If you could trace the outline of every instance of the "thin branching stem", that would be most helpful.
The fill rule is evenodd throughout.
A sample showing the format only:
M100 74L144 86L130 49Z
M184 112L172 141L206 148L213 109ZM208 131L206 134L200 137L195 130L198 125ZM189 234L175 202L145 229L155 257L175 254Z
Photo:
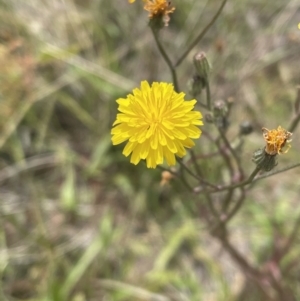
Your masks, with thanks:
M190 52L201 40L205 35L207 32L215 22L221 13L227 1L228 0L223 0L223 1L219 9L216 14L215 14L211 20L207 25L199 34L195 39L188 47L178 59L174 66L177 67L178 67L187 56Z
M234 174L234 169L232 164L231 159L227 152L226 151L222 146L220 142L220 139L216 139L218 140L214 141L219 150L220 155L224 158L223 159L227 166L230 173L231 178L233 178Z
M296 115L293 119L290 126L288 127L288 131L291 132L293 132L295 130L299 123L300 119L300 86L297 86L297 94L295 102L295 107Z
M227 193L222 202L222 211L224 214L227 210L229 206L232 199L233 193L234 193L234 189L229 189Z
M220 213L219 215L218 211L214 205L213 199L212 198L210 194L206 192L204 192L205 196L207 200L208 207L211 212L216 219L217 219L219 224L221 223L221 222Z
M242 206L245 200L245 190L242 186L241 189L241 194L238 200L237 200L235 205L232 210L227 216L225 221L224 221L225 223L229 222L229 220L235 216L235 215L239 210Z
M289 128L288 127L288 131L292 133L296 128L298 126L300 119L300 113L296 115L294 119L293 119L291 124Z
M300 167L300 163L296 163L285 168L272 172L259 176L255 178L255 177L260 170L259 168L256 168L253 172L249 177L249 178L244 181L241 182L233 185L224 186L219 188L218 190L212 191L210 193L222 192L223 191L236 188L245 186L253 182L255 182L264 178L270 177L272 176L286 171L297 167Z
M194 191L193 187L188 183L182 171L182 169L180 173L178 176L184 185L187 187L189 191L193 193Z
M211 227L210 231L213 232L222 227L224 228L226 225L234 216L239 210L241 207L245 199L245 190L242 186L241 191L241 193L238 199L235 204L235 205L231 211L231 212L226 215L225 210L226 209L222 208L221 219L212 227ZM232 189L227 193L231 193L230 196L232 196L233 189Z
M230 151L235 159L238 166L239 172L241 174L239 175L243 177L243 171L240 162L239 158L234 150L231 146L224 133L221 129L217 127L221 138L224 142L226 146ZM206 81L206 92L207 106L211 112L211 95L209 81ZM227 156L226 152L222 153L221 153L231 173L231 177L235 176L234 175L234 172L229 156ZM219 147L221 151L221 147L218 141L215 141L216 145L219 146Z
M261 275L259 271L250 264L234 247L230 242L229 242L227 237L218 237L224 248L230 255L234 260L241 268L243 270L251 277L255 279L259 279Z
M220 187L219 189L214 191L210 191L210 193L213 193L220 192L232 189L234 189L239 187L243 187L251 183L260 170L260 168L256 167L249 177L244 181L240 182L236 184Z
M182 168L183 169L189 174L193 177L198 181L201 182L201 178L200 178L195 174L183 163L181 159L179 159L177 160L180 165Z
M191 157L193 164L195 168L195 170L199 178L202 178L203 176L200 166L198 163L197 158L193 150L190 150Z
M288 238L286 243L283 248L282 247L281 254L280 259L281 259L287 254L294 243L298 236L298 235L300 228L300 214L299 214L295 222L292 230Z
M234 261L234 262L238 264L240 268L244 271L244 273L254 280L259 287L260 287L262 291L270 301L275 300L271 294L269 284L264 281L264 276L259 269L255 267L247 261L245 257L241 254L239 252L228 240L229 239L225 236L220 236L219 239L222 244L223 247L228 253ZM279 299L282 300L284 299Z
M256 181L261 180L259 179L267 178L280 173L290 170L297 167L300 167L300 162L296 163L287 167L283 168L282 169L267 173L259 176L254 179L253 182Z
M205 190L202 192L204 193L207 200L208 207L211 212L217 219L220 223L220 217L218 212L214 205L211 195ZM184 169L188 174L189 174L200 182L202 182L202 179L200 178L191 171L180 159L178 161L183 172Z
M191 160L193 164L197 175L197 179L201 184L205 184L205 185L213 188L217 188L217 186L209 182L204 179L203 180L203 175L201 171L200 165L198 164L196 155L195 154L192 150L190 150L191 158ZM187 165L186 168L188 169Z
M156 30L151 27L151 30L153 34L156 44L162 56L169 68L171 73L172 79L174 86L175 91L178 92L179 92L179 88L176 71L171 60L161 43L158 36L158 30Z
M225 134L223 130L219 128L218 128L220 136L223 141L230 152L234 158L236 162L238 168L239 174L239 175L242 179L244 175L244 172L240 162L240 159L236 152L232 147Z

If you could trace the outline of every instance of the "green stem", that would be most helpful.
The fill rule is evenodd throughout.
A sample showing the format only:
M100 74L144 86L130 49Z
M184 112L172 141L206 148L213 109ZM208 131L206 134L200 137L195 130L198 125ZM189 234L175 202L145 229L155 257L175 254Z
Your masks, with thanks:
M192 172L178 157L178 160L177 160L183 169L198 181L201 183L216 189L217 187L217 186L205 180Z
M202 178L203 176L201 169L198 163L197 158L193 150L190 150L191 158L196 172L199 178Z
M214 205L213 199L212 198L210 194L206 192L204 192L205 194L205 196L207 200L207 204L209 209L213 215L218 221L219 225L221 222L220 216L215 206Z
M156 44L159 50L159 51L164 59L170 70L175 91L178 92L179 92L179 88L176 71L174 66L173 65L173 64L167 53L163 47L158 37L158 31L156 30L151 27L151 30L153 34Z
M234 190L235 189L229 189L227 193L222 202L223 203L222 206L222 211L224 214L227 210L229 206L232 199L233 194Z
M245 200L245 189L243 188L241 188L241 194L237 201L236 202L235 206L233 208L230 213L226 214L224 210L222 210L222 218L217 224L212 227L210 231L213 233L214 232L218 229L223 228L221 227L226 227L226 225L234 216L239 210L244 202ZM230 192L229 193L233 191L233 189L232 189L228 191Z
M291 247L297 238L299 232L300 226L300 215L299 215L296 220L295 225L294 223L293 229L290 234L285 245L282 249L280 258L282 259L289 251Z
M232 210L227 216L225 221L223 222L225 223L229 222L230 219L234 217L234 215L238 212L245 200L245 189L243 188L241 188L241 194L235 205Z
M221 13L227 1L228 0L223 0L223 1L218 11L204 29L200 33L191 44L184 52L179 58L175 64L175 67L178 67L187 56L190 52L201 40L207 32L217 19Z
M207 106L208 110L211 111L211 98L210 85L208 80L206 80L206 90Z
M251 174L246 180L236 184L232 185L225 186L221 187L217 190L213 191L210 191L210 193L222 192L223 191L245 186L251 183L260 170L260 168L256 167L254 171Z
M260 271L255 268L238 252L232 245L228 240L227 237L219 237L219 239L222 244L222 245L227 252L229 253L232 258L241 268L244 271L250 276L251 276L256 279L260 279Z
M296 115L292 121L290 126L288 127L288 131L291 132L293 132L296 128L300 120L300 109L299 111L300 103L300 86L297 86L297 94L295 104L295 110L297 114Z
M183 163L181 159L178 158L177 160L180 165L182 168L183 169L189 174L193 177L198 181L201 182L201 178L200 178L196 175Z
M300 114L297 114L293 120L288 130L288 131L292 133L298 125L298 124L300 120Z
M240 159L237 154L235 150L233 149L224 132L222 129L218 128L221 138L225 144L227 148L228 148L235 160L238 167L239 175L242 179L244 175L244 172L241 165L240 160Z
M297 163L282 169L280 170L279 170L259 176L255 178L255 177L260 170L260 169L256 167L256 168L247 180L241 182L234 185L230 185L221 187L217 190L213 191L210 191L210 193L215 193L236 188L245 186L253 182L255 182L261 179L269 177L289 170L298 167L300 167L300 163Z
M259 176L253 181L255 181L265 178L281 173L297 167L300 167L300 162L295 164L294 164L282 169L272 172Z
M230 173L231 178L235 177L234 176L234 170L233 165L232 165L230 156L228 154L224 148L223 150L221 143L220 144L220 139L218 139L213 143L215 143L219 151L219 153L223 158L224 161L227 166Z

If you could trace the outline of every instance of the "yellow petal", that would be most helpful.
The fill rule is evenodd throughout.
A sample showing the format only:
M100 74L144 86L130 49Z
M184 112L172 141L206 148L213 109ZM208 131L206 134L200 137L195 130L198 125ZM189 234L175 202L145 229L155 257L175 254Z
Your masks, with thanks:
M170 151L168 151L170 150L166 147L163 148L164 156L169 166L175 165L176 164L175 155Z
M130 161L132 163L135 165L137 165L141 159L140 155L139 146L138 144L137 147L133 150Z
M130 155L135 147L136 147L137 143L138 142L128 142L125 147L122 153L126 156L126 157Z

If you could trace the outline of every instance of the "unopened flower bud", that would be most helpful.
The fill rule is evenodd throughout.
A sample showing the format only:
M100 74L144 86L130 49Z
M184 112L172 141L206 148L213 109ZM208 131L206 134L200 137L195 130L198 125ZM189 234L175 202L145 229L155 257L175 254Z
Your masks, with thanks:
M204 82L208 82L209 74L210 70L210 66L208 61L204 52L200 52L195 55L193 60L197 73L197 74Z
M228 112L228 108L227 103L223 100L216 100L214 103L214 108L213 108L215 116L226 116Z
M267 153L266 153L265 149L257 149L253 154L252 160L257 166L259 168L262 170L267 171L271 171L277 164L277 162L276 155L271 155Z
M248 135L253 132L253 128L252 124L249 121L245 121L241 123L240 126L240 130L239 134L242 135Z
M170 180L174 178L174 176L171 172L167 171L163 171L161 175L162 179L161 178L160 186L164 186L169 184Z
M211 113L207 113L206 115L205 113L205 121L208 123L213 123L214 122L214 118L212 114Z
M197 97L201 92L204 87L205 89L205 82L200 76L196 75L194 75L193 78L191 78L188 84L190 93L193 97Z
M162 17L158 18L155 18L149 19L149 23L148 23L151 28L153 29L153 31L157 33L159 31L165 27L165 25L164 21Z
M227 103L223 100L218 100L214 102L213 112L214 118L214 120L216 124L219 128L226 129L228 126L228 122L227 118L228 112L228 108Z

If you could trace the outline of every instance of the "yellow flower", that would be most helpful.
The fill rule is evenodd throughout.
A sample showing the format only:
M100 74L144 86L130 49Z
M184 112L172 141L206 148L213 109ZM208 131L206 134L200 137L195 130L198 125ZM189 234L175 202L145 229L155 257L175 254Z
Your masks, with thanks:
M185 94L175 92L172 84L161 82L155 82L150 86L147 81L141 81L141 88L134 89L132 94L127 95L127 98L120 98L116 101L119 105L118 109L121 113L117 114L117 118L113 125L114 127L111 132L113 146L128 140L123 152L126 157L131 154L131 158L130 162L136 165L142 159L146 159L147 167L154 168L166 159L168 165L176 165L175 155L182 158L186 153L185 148L190 148L195 145L192 139L198 139L201 134L201 130L196 126L203 125L201 120L202 116L200 112L193 110L197 100L184 101Z
M171 6L171 1L163 0L143 0L144 4L145 2L144 9L149 12L149 18L152 19L155 17L162 17L163 22L165 26L168 26L168 23L170 19L169 14L174 12L175 8ZM137 0L128 0L129 3L133 3Z
M266 142L265 152L270 155L275 155L280 154L287 153L291 146L286 144L292 141L291 137L293 133L291 133L279 126L277 129L269 130L265 128L262 128L264 138Z
M175 8L173 7L171 7L170 1L164 0L143 0L146 4L145 3L144 9L148 11L149 13L149 18L154 18L152 17L158 16L167 15L174 12Z

